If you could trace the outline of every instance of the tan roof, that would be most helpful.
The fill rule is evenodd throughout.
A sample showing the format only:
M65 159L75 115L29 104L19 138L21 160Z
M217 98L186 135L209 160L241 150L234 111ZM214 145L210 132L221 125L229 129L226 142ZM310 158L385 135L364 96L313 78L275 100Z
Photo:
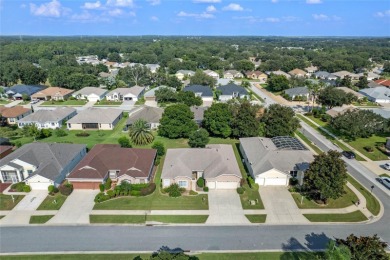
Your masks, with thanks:
M37 97L55 96L65 96L70 94L74 92L74 90L67 89L58 87L50 87L36 93L32 95L32 98Z
M360 98L364 98L364 95L351 89L347 87L336 87L341 90L342 90L346 93L351 93L355 96L360 99Z
M254 74L257 76L263 75L264 74L264 76L268 76L266 74L262 72L260 71L249 71L245 73L247 74L245 75L250 76Z
M2 107L0 110L1 115L5 118L13 118L26 113L30 111L32 109L26 108L25 108L22 106L15 106L10 108L6 107Z
M91 123L112 124L123 112L122 110L114 108L95 108L91 107L81 111L75 116L69 120L68 119L68 123L74 124L89 123Z
M294 69L288 72L288 74L295 76L298 75L303 75L303 76L307 74L308 73L300 69L296 68L297 69Z
M73 170L68 177L70 179L102 179L107 175L110 170L120 171L117 176L127 175L133 177L148 177L151 170L154 164L154 159L156 155L156 149L150 149L121 148L119 145L113 144L96 144L91 150Z
M356 109L352 106L348 105L344 105L341 107L334 107L326 112L326 114L327 114L332 117L337 117L335 116L341 115L350 110Z

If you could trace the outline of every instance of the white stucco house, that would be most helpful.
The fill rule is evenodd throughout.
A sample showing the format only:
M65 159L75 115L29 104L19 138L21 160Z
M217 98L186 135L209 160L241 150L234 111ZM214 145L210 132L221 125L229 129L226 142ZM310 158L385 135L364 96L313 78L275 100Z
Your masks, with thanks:
M96 102L97 101L103 100L107 92L107 90L105 89L94 87L85 87L73 93L72 96L77 99L92 101Z
M118 88L111 91L106 95L106 99L109 101L131 101L129 100L137 101L143 94L145 90L145 87L135 86L128 88Z
M117 124L123 116L123 111L119 109L113 108L88 108L81 111L74 117L67 121L67 129L70 130L113 130Z
M219 93L218 99L221 101L225 102L232 99L245 99L250 100L250 96L248 92L244 87L237 85L233 83L229 83L231 84L224 85L217 88L217 92Z
M38 129L53 129L60 128L64 122L65 122L77 114L76 109L69 107L59 107L53 110L38 110L31 114L23 118L18 121L18 126L23 127L27 125L35 124Z

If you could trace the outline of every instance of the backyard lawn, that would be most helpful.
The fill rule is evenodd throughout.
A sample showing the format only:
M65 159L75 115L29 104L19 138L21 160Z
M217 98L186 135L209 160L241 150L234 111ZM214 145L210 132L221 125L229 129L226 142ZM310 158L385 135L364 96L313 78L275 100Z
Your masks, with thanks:
M37 210L59 210L67 198L68 197L61 194L59 192L54 195L55 196L48 195L45 199L40 205Z
M36 216L31 216L30 218L30 222L28 223L33 224L43 224L50 220L54 215L38 215Z
M301 205L301 199L302 197L300 193L292 193L292 195L298 207L302 209L321 208L344 208L353 205L358 199L358 198L355 193L351 192L353 191L346 186L345 187L346 194L345 194L340 198L335 200L331 199L328 200L328 204L326 205L322 205L318 204L311 200L310 200L304 196L303 200Z
M359 222L367 220L365 216L360 210L349 213L343 214L303 214L309 221L314 222Z
M60 101L56 101L52 100L54 101L47 101L43 102L40 106L83 106L88 102L85 100L72 100Z
M260 214L258 215L245 215L250 222L253 223L265 223L266 219L266 216L268 216L264 214Z
M12 195L8 195L0 194L0 210L11 210L21 201L24 196L22 195L13 195L14 199L14 203L11 196Z

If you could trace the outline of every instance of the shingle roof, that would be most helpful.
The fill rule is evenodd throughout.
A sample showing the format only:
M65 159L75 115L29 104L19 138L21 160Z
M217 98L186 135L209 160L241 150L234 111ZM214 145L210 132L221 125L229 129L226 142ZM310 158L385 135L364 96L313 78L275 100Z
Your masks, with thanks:
M101 96L103 95L108 91L105 89L94 87L85 87L73 93L73 96L83 95L87 96L93 94L97 94L95 95Z
M297 68L295 69L294 69L288 72L288 74L293 75L303 75L303 76L307 74L308 73L303 70Z
M15 106L13 107L9 107L11 108L6 107L2 107L0 111L1 115L6 118L14 118L21 115L26 113L32 109L26 108L25 108L22 106Z
M224 95L231 95L234 93L238 93L241 95L248 95L248 93L246 89L244 87L236 85L237 84L231 83L226 85L218 87L217 90L221 91L221 94Z
M74 90L64 88L56 87L49 87L47 88L42 90L32 95L32 97L38 97L55 96L65 96L74 92Z
M121 115L123 111L119 109L113 108L88 108L86 109L81 111L74 117L69 120L68 119L68 123L97 123L108 124L112 123Z
M163 109L157 107L153 107L145 106L133 113L134 114L129 115L129 117L127 120L127 125L129 125L136 121L136 120L141 119L145 120L148 123L159 123L160 120L164 111Z
M163 85L162 85L160 86L159 86L155 88L151 89L148 91L144 93L144 97L155 97L155 91L160 89L163 88L168 88L175 92L176 92L176 89L174 88Z
M207 107L194 106L190 107L191 112L195 113L194 114L194 120L197 121L203 121L204 117L204 112L209 108Z
M10 90L15 93L25 94L29 96L30 96L35 93L45 88L46 88L46 86L40 85L14 85L14 86L7 88L6 92Z
M70 115L76 111L76 109L69 107L59 107L53 110L38 110L31 114L19 120L19 122L35 122L39 123L52 122L57 122L62 120Z
M113 95L115 93L120 93L118 94L123 95L132 94L137 97L145 90L145 87L135 86L128 88L117 88L111 91L106 95L110 96Z
M192 171L204 171L204 178L214 178L223 175L233 175L241 178L241 174L231 145L219 144L221 145L209 145L205 148L192 148L168 149L166 155L161 178L164 179L170 179L178 177L187 177L192 178Z
M37 170L32 174L42 176L54 181L58 178L62 170L81 152L87 147L83 144L71 144L49 143L40 143L36 142L34 143L27 144L16 150L1 160L0 167L11 163L14 159L19 159L38 167Z
M201 93L201 96L204 97L213 97L213 93L210 87L209 86L197 85L188 85L182 90L185 91L190 91L196 93Z
M347 87L337 87L337 89L341 89L342 90L346 93L351 93L358 98L363 98L364 96L364 95L353 90Z
M307 87L305 86L303 87L299 87L287 89L284 91L285 93L286 94L290 96L290 97L294 96L305 95L309 94L309 91Z
M390 99L390 89L386 87L382 86L384 87L378 87L362 89L359 92L366 96L371 97L377 99Z
M122 148L118 145L114 144L96 144L91 150L73 170L68 177L70 179L103 179L108 174L109 170L114 170L119 171L118 176L125 175L133 177L148 177L150 171L154 164L154 160L157 151L154 149L146 149Z

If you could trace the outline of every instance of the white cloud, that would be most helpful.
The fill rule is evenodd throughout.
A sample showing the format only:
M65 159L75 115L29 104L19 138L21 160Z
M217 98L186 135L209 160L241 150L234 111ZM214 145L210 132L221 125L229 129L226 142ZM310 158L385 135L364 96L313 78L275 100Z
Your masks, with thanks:
M382 12L378 12L374 15L377 17L390 17L390 9L388 10L386 10Z
M237 17L233 17L233 19L240 20L245 20L249 22L250 23L270 23L289 22L299 21L302 20L298 17L290 16L285 16L280 18L276 17L268 17L262 18L264 17L248 16L235 16Z
M107 11L109 12L107 13L111 16L115 16L114 17L123 15L124 13L122 9L116 8L112 10Z
M323 2L320 0L306 0L306 3L309 4L320 4Z
M135 17L136 17L136 13L134 11L130 11L129 14L130 16Z
M24 9L25 8L28 6L25 4L21 4L21 6L20 7Z
M102 6L100 1L96 1L98 2L85 2L83 6L82 7L82 8L87 9L98 9Z
M159 18L155 16L151 16L150 19L152 21L159 21Z
M199 19L207 19L214 18L214 16L215 15L204 12L202 13L187 13L183 11L182 11L178 13L177 16L182 17L193 17Z
M107 0L107 5L110 6L127 7L133 7L134 5L133 0Z
M271 0L272 3L277 3L279 1L277 0Z
M279 18L269 17L270 18L265 18L265 21L268 22L274 23L279 22L280 22L280 19Z
M238 4L234 3L232 3L227 6L223 7L223 10L226 11L243 11L244 9L243 7Z
M68 8L66 8L62 6L60 2L56 0L52 0L51 2L45 3L38 6L34 4L30 3L30 11L33 15L37 16L52 17L59 17L69 12L71 10Z
M207 7L206 10L208 12L213 12L217 11L216 7L212 5L211 5Z
M83 13L79 14L73 14L70 18L71 21L76 22L86 23L101 22L108 22L111 20L106 17L98 15L94 15L88 12L89 11L84 11Z
M148 0L146 1L150 3L150 5L154 6L157 5L158 5L162 2L159 0Z
M330 16L323 14L314 14L312 15L315 20L322 21L340 21L341 19L341 17L335 15L331 16Z
M194 3L205 3L212 4L219 3L222 1L220 0L193 0Z

